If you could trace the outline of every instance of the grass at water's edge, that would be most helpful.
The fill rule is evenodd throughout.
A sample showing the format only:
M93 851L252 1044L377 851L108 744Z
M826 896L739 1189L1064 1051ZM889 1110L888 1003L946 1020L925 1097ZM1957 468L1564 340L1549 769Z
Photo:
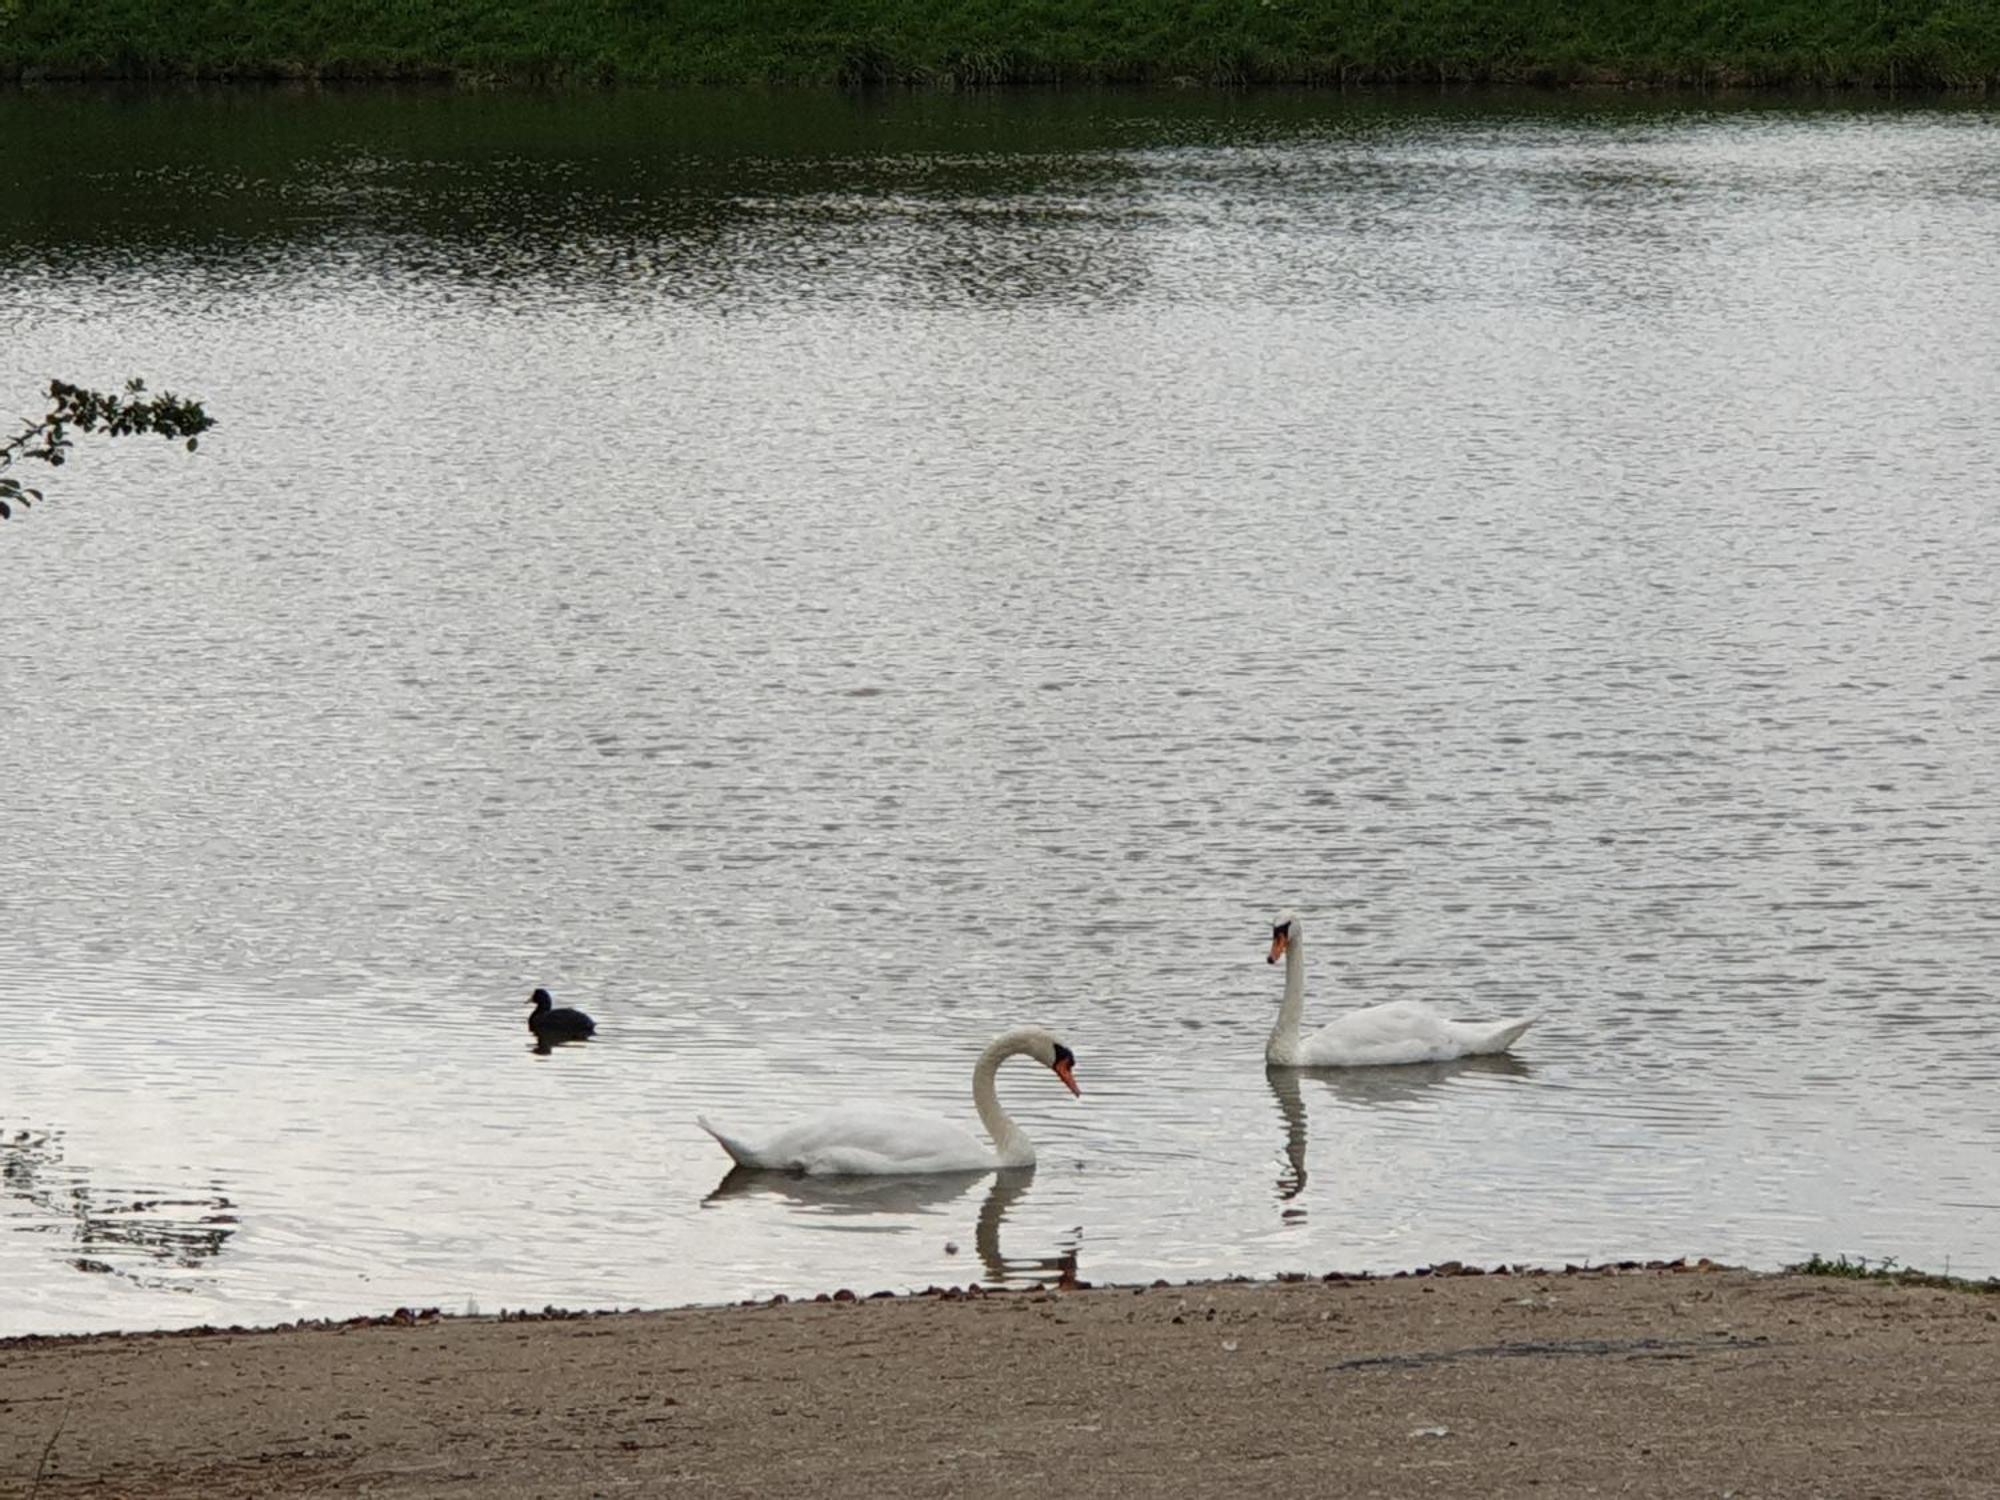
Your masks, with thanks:
M1809 1259L1784 1267L1786 1273L1878 1282L1891 1285L1949 1290L2000 1296L2000 1278L1971 1279L1901 1267L1893 1257L1871 1262L1864 1257L1835 1256L1831 1260L1815 1252Z
M609 0L187 0L0 0L0 79L451 79L465 82L978 86L1030 83L1137 83L1367 85L1393 83L1987 89L2000 82L2000 6L1984 0Z

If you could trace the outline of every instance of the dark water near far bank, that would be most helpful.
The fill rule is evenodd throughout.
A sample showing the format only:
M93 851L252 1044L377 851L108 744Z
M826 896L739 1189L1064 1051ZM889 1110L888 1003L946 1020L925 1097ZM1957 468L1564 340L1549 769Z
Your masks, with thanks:
M2000 760L1993 412L2000 407L2000 133L1992 111L1147 96L938 97L0 94L0 387L24 413L49 375L198 391L225 423L199 453L90 448L0 538L0 1333L275 1318L416 1304L661 1304L771 1292L1077 1274L1096 1279L1696 1252L1766 1266L1820 1249L2000 1273ZM883 1097L966 1115L969 1058L993 1031L1035 1019L1077 1050L1081 1103L1026 1065L1001 1090L1044 1154L1032 1179L710 1194L724 1161L692 1116L755 1124L824 1098ZM1470 1016L1544 1012L1511 1063L1267 1080L1259 1051L1280 991L1261 947L1279 905L1309 921L1308 1017L1406 995ZM598 1015L600 1044L531 1056L520 1003L537 982Z

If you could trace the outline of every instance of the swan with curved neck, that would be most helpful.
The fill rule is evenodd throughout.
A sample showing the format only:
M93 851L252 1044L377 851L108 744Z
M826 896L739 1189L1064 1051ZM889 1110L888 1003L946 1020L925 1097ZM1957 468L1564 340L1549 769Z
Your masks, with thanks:
M901 1110L867 1106L838 1109L796 1122L756 1141L718 1128L703 1117L697 1120L740 1166L817 1175L925 1174L1031 1167L1037 1159L1033 1143L1002 1107L997 1096L996 1075L1003 1060L1025 1054L1053 1071L1073 1095L1081 1095L1073 1074L1075 1059L1070 1050L1044 1029L1029 1027L1008 1031L983 1049L973 1069L973 1101L988 1141L946 1119Z
M1394 1001L1352 1011L1310 1035L1300 1036L1304 999L1304 947L1302 923L1294 913L1284 912L1274 918L1268 963L1286 962L1285 989L1278 1016L1265 1048L1267 1065L1287 1067L1379 1066L1439 1061L1506 1051L1538 1018L1532 1016L1495 1022L1461 1022L1445 1019L1420 1002Z

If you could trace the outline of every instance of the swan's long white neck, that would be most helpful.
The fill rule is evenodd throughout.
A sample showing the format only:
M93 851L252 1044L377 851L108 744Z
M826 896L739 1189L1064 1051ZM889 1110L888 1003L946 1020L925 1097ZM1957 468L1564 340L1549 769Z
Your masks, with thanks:
M1301 924L1293 918L1287 938L1285 960L1286 975L1284 995L1276 1022L1267 1041L1266 1054L1267 1062L1285 1065L1296 1063L1304 1001L1303 984L1303 938Z
M980 1122L993 1142L1000 1167L1020 1167L1033 1165L1037 1157L1032 1142L1004 1110L997 1097L996 1076L1001 1063L1009 1057L1029 1051L1033 1030L1018 1030L1001 1035L982 1052L975 1065L973 1076L973 1096Z

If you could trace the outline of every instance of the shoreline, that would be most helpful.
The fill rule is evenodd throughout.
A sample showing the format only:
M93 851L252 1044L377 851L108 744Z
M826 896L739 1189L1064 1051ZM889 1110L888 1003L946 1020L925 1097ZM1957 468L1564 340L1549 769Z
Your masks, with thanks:
M1741 1270L1698 1261L1594 1269L1481 1271L1087 1288L957 1289L659 1311L445 1317L424 1312L263 1330L27 1337L0 1343L0 1496L371 1494L390 1497L636 1494L1080 1494L1118 1483L1142 1493L1327 1494L1754 1494L1991 1495L2000 1469L2000 1284Z
M388 1312L307 1317L266 1324L214 1324L0 1335L0 1353L110 1342L326 1334L371 1328L568 1322L889 1301L974 1300L1075 1292L1131 1293L1204 1291L1222 1287L1269 1287L1312 1284L1351 1286L1443 1279L1562 1279L1641 1274L1727 1274L1752 1278L1805 1277L2000 1298L2000 1277L1962 1277L1887 1264L1871 1268L1865 1260L1816 1256L1769 1270L1699 1256L1556 1265L1505 1262L1489 1267L1453 1260L1389 1271L1282 1272L1268 1275L1201 1276L1182 1281L1159 1278L1143 1282L1099 1281L1064 1274L1057 1280L1004 1285L975 1281L905 1290L840 1288L812 1293L777 1293L711 1302L678 1303L655 1306L496 1308L494 1312L455 1313L438 1306L399 1306Z
M1111 91L1136 95L1235 95L1291 92L1338 98L1475 98L1486 94L1570 98L1617 97L1783 101L1844 98L1899 102L1982 103L2000 97L2000 72L1947 79L1859 68L1828 73L1765 71L1717 63L1682 72L1604 67L1575 70L1473 70L1462 74L1348 71L1325 77L1309 67L1250 77L1204 77L1180 73L1126 77L1084 73L968 81L920 70L879 79L772 76L658 78L558 69L483 70L442 63L407 67L354 68L272 63L239 66L83 67L0 61L0 89L24 91L114 87L128 89L293 89L334 92L418 88L454 93L679 93L738 92L865 97Z
M307 10L275 0L225 0L197 20L143 0L0 0L0 77L16 79L298 79L525 84L967 89L1019 86L1350 87L1879 88L1900 91L1990 91L2000 83L2000 16L1947 0L1910 0L1887 9L1875 0L1758 0L1733 8L1675 6L1655 0L1592 0L1584 5L1437 0L1224 0L1196 9L1172 0L997 0L976 9L940 7L915 0L830 0L820 7L663 5L633 0L514 0L501 7L456 0L415 0L389 9L360 0L328 0Z

